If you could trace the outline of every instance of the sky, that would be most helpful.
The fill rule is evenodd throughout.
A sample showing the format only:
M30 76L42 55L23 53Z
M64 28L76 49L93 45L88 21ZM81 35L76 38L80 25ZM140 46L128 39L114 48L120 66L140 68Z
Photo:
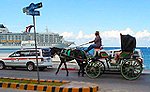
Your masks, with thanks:
M38 9L36 9L40 11L40 16L36 16L36 30L39 34L40 33L46 32L46 28L48 28L48 31L51 32L58 33L63 36L65 40L70 41L74 41L77 46L93 40L95 36L94 35L95 31L99 31L101 36L103 45L106 46L115 46L119 47L120 45L120 33L125 34L129 34L135 37L137 42L137 46L149 46L150 48L150 0L1 0L0 7L0 24L4 24L9 30L11 32L20 32L25 31L25 27L31 24L33 24L32 16L24 14L22 9L28 6L32 3L37 3L42 2L43 6L42 8Z

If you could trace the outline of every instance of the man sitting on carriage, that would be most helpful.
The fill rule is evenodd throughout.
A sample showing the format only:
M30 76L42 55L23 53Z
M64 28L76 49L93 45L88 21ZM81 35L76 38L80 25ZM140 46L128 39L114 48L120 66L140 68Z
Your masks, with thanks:
M93 40L88 43L93 43L94 41L94 44L92 44L84 51L87 52L94 48L101 48L102 44L102 41L98 30L97 32L96 30L95 35L96 36L94 40Z

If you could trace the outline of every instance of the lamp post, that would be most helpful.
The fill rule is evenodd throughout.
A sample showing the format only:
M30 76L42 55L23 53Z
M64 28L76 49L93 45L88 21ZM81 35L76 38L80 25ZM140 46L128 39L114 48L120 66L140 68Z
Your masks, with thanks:
M42 7L42 3L41 2L36 4L32 3L27 7L23 8L23 13L27 13L25 14L30 15L34 18L33 19L34 33L35 46L36 54L36 59L37 69L38 83L39 85L40 81L39 71L38 62L38 58L37 47L36 34L35 21L35 16L40 16L40 12L38 11L36 11L34 10Z

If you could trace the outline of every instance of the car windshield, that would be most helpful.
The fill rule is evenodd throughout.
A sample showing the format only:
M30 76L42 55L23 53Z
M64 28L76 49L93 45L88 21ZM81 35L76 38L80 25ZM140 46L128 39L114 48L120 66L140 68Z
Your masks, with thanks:
M43 58L44 57L50 57L51 53L50 54L50 49L42 49Z

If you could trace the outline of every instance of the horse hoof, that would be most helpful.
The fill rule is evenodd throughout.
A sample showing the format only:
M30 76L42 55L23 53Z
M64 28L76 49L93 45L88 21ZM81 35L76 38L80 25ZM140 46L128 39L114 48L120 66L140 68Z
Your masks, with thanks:
M78 73L78 76L80 76L80 73Z
M82 77L84 77L84 74L82 74Z

